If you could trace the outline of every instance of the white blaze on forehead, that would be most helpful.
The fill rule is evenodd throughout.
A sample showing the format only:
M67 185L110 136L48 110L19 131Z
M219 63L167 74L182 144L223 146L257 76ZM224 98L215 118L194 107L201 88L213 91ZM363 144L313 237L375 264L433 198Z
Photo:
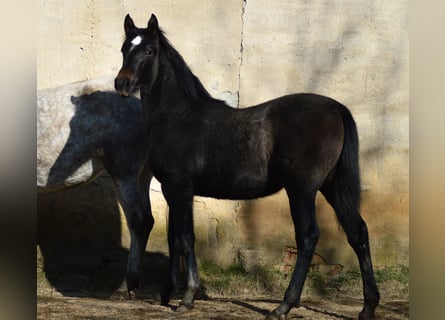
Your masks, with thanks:
M139 35L135 37L131 42L131 44L135 45L135 46L140 44L142 40L142 37Z

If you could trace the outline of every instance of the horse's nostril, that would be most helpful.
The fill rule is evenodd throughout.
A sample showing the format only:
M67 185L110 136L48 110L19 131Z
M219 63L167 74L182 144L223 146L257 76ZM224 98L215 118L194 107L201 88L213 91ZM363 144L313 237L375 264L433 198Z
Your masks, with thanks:
M124 92L129 92L131 88L131 83L130 79L126 78L118 77L115 80L115 89L121 93L121 94Z
M123 79L117 78L115 80L114 86L115 84L115 88L118 92L123 86Z

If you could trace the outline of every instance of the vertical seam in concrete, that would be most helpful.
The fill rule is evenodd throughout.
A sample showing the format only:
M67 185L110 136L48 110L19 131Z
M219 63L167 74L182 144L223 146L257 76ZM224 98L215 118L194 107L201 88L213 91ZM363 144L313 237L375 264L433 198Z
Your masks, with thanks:
M240 43L240 60L238 74L238 88L237 93L238 99L237 104L237 108L239 108L240 104L240 99L241 79L241 70L243 62L244 49L243 46L244 26L244 16L247 3L247 0L243 0L243 3L241 15L241 24Z

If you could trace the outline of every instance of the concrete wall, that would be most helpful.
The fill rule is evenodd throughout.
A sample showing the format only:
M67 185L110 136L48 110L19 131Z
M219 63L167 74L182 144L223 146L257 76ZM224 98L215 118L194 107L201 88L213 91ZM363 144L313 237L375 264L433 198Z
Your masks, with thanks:
M275 2L263 0L193 1L53 1L39 1L37 33L37 83L39 89L110 74L116 74L121 65L120 47L123 37L123 17L130 12L137 26L145 26L151 12L155 13L168 37L213 96L228 100L231 105L241 108L292 92L317 92L339 100L350 108L357 122L359 130L363 189L362 212L370 230L372 251L376 266L408 262L409 197L408 178L409 157L408 122L409 106L408 83L408 33L406 0L386 1L285 1ZM282 193L254 201L227 201L195 197L195 212L198 258L212 259L224 266L239 260L278 264L286 245L295 245L292 225L286 195ZM355 258L329 207L320 195L316 206L321 235L317 251L331 263L356 264ZM147 250L166 252L166 217L167 207L155 180L152 185L151 200L156 223ZM60 205L68 195L57 194L39 196L39 217L75 215L87 209ZM121 212L121 244L128 247L129 239L124 219ZM94 185L81 188L110 188L109 178L105 177ZM93 203L103 201L88 192L71 190L68 197L90 194ZM39 223L42 236L51 232L45 217ZM54 228L63 228L62 220Z

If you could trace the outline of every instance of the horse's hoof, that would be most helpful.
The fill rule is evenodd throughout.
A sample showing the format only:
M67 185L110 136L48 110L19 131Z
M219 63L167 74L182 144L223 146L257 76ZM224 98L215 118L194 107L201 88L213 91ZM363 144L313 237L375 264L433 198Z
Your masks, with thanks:
M162 297L161 295L161 305L166 307L169 306L170 299L165 297Z
M139 286L139 284L138 277L134 276L127 276L126 281L125 280L127 289L128 292L135 291Z
M136 290L129 290L128 292L127 290L128 298L129 300L133 300L136 299Z
M169 306L170 299L171 293L171 291L169 290L162 290L160 294L161 305L164 306Z
M176 312L180 313L184 313L189 311L193 309L193 304L185 304L181 303L176 310Z
M127 300L129 299L127 290L125 289L122 290L118 289L112 294L110 298L113 300Z
M286 319L286 314L284 314L278 315L277 313L273 312L270 313L270 314L266 316L265 320L282 320Z
M375 315L374 311L362 310L359 315L358 319L361 320L373 320L375 319Z

